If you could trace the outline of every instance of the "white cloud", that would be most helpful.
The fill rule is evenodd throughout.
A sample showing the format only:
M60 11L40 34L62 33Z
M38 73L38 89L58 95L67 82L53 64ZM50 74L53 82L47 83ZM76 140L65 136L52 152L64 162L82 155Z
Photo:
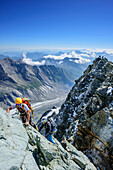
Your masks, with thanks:
M93 53L95 58L96 54L94 53L102 53L106 52L108 54L113 54L113 49L82 49L79 51L84 52L90 55L90 53L93 58L93 54L92 56Z
M81 57L81 58L78 59L80 60L76 60L73 62L78 63L82 64L87 63L92 61L90 59L86 59Z
M112 54L113 56L113 49L108 49L104 50L107 54Z
M56 60L62 60L67 57L68 57L67 53L63 54L59 55L61 56L49 55L45 56L42 58L48 59L48 58Z
M90 59L86 59L81 57L79 57L78 61L76 58L75 60L69 59L69 61L72 61L76 63L83 64L88 62L92 62L91 61Z
M74 61L75 63L79 63L83 64L87 62L90 62L91 60L83 58L84 57L89 57L89 55L87 54L78 54L74 51L72 51L72 52L68 54L66 53L59 55L61 56L49 55L43 57L46 59L50 58L51 59L58 60L62 60L67 57L68 58L70 58L70 61ZM72 57L74 59L75 57L75 60L72 60ZM61 61L60 62L59 64L61 64Z
M80 51L87 53L87 54L98 53L100 52L101 53L105 51L105 49L83 49Z
M97 54L93 52L89 54L91 56L89 57L96 58Z
M92 60L88 59L89 57L92 58L90 57L95 58L99 56L98 52L99 53L101 53L101 55L105 55L105 53L110 56L111 55L112 57L113 53L113 49L75 49L77 50L72 50L72 52L68 53L67 54L67 50L64 54L59 55L61 56L52 55L48 55L43 57L44 60L40 62L38 61L32 61L32 59L26 57L25 52L23 55L24 59L23 57L23 62L24 62L31 65L44 65L46 63L46 59L50 59L49 58L51 59L58 60L58 63L61 64L62 64L64 59L67 58L69 58L69 60L74 62L76 63L80 63L82 64L87 63L91 61ZM79 54L75 51L78 50L79 50L80 53Z
M64 61L59 61L59 64L62 64L63 62Z
M45 64L45 60L41 61L42 62L36 61L32 61L32 59L28 58L27 58L25 53L23 53L23 57L22 61L25 63L33 66L34 65L39 65L37 66L44 65Z

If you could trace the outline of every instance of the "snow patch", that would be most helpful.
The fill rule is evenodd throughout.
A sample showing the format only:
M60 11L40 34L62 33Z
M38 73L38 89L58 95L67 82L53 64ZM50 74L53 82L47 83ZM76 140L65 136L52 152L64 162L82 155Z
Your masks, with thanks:
M74 133L73 133L74 135L77 131L78 127L78 121L77 121L74 128Z
M78 98L79 100L83 97L84 93L81 93Z
M48 117L52 116L55 111L56 114L60 113L59 112L60 107L56 109L52 109L46 116Z
M61 61L57 64L62 64L64 62L62 61Z
M113 89L110 85L110 87L108 87L107 94L113 95L112 94Z
M76 115L76 112L74 110L73 117L77 116Z

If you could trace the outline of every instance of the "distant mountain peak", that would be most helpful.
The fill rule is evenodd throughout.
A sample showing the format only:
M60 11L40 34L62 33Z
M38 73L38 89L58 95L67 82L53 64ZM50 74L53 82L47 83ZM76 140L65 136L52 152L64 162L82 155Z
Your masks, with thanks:
M16 62L14 60L8 57L4 59L3 60L7 62L7 61L14 62Z

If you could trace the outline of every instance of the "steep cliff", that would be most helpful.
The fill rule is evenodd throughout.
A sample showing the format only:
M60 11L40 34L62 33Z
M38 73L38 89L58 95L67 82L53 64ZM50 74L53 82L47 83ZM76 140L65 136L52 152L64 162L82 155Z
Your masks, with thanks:
M99 57L94 60L92 65L89 65L87 69L85 70L83 75L77 80L75 80L75 84L70 92L67 97L66 101L62 106L56 120L58 130L56 136L59 141L63 141L63 136L78 149L85 153L95 165L99 169L104 170L104 169L108 170L113 169L113 63L104 58Z
M2 109L0 107L0 170L50 170L72 170L76 169L97 170L94 166L85 155L70 144L64 139L63 143L64 149L61 145L54 137L55 143L55 144L50 143L50 142L37 131L30 126L26 127L23 126L20 120L13 118Z

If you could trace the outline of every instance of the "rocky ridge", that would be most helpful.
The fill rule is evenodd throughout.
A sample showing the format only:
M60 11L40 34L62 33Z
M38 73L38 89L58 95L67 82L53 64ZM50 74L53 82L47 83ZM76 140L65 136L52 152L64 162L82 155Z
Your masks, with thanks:
M55 144L50 143L48 140L37 131L29 125L28 127L24 127L24 126L21 121L15 118L12 118L10 114L6 114L4 110L0 108L0 169L7 170L33 170L31 169L38 170L66 170L83 169L88 170L93 169L91 170L96 170L96 168L83 153L79 151L64 139L62 142L62 146L54 137L55 143Z
M63 136L73 145L79 150L80 150L89 157L89 159L93 162L97 169L104 170L109 170L113 169L113 63L104 58L97 57L93 62L93 64L88 66L84 73L79 79L75 80L75 84L72 89L68 95L66 100L62 106L58 115L56 119L57 127L57 131L56 136L59 141L63 141Z

